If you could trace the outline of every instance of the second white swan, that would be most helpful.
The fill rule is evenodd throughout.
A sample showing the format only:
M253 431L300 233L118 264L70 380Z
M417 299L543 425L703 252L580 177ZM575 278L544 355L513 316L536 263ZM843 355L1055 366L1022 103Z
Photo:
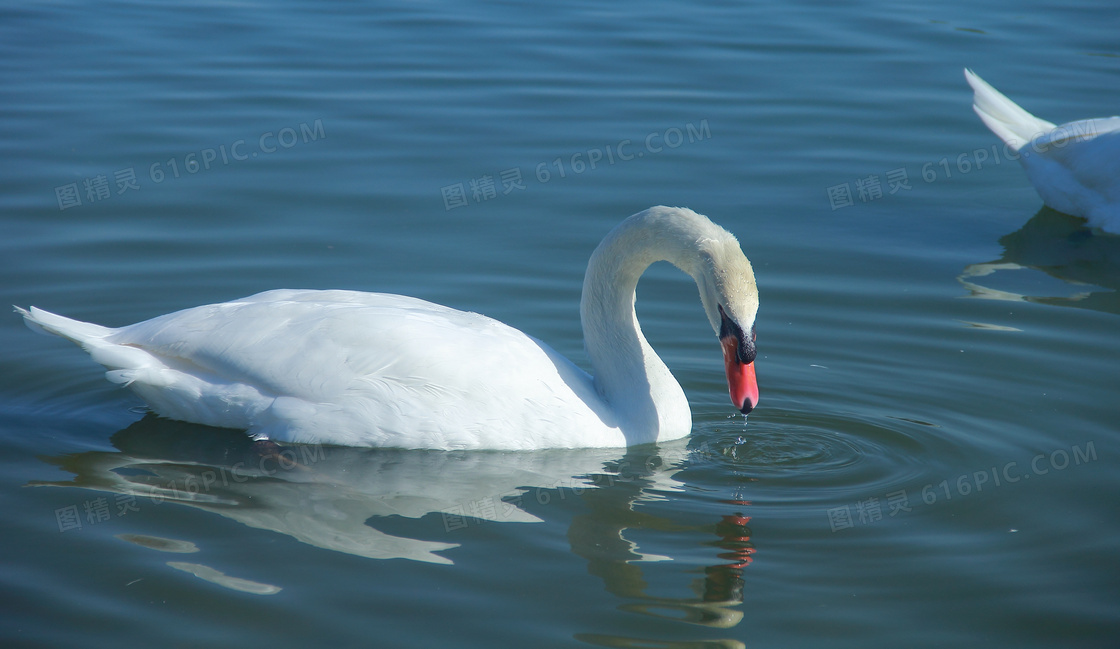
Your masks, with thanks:
M691 412L683 390L643 336L634 311L636 284L647 267L657 261L669 261L695 279L708 320L720 339L732 405L746 414L758 403L754 325L759 302L753 270L734 236L702 215L683 208L655 207L629 217L608 234L592 255L584 280L581 314L586 350L595 374L590 375L540 341L493 319L404 296L349 291L275 290L230 302L186 309L119 329L67 319L36 308L18 310L31 328L73 340L108 370L108 380L129 387L161 416L213 426L242 429L259 438L304 443L431 449L525 449L623 446L681 438L691 431Z
M1003 140L1010 154L1016 154L1028 177L1045 204L1058 211L1087 219L1089 225L1120 235L1120 117L1100 118L1075 121L1058 126L1036 117L1017 105L967 68L964 76L974 91L973 109L989 129Z

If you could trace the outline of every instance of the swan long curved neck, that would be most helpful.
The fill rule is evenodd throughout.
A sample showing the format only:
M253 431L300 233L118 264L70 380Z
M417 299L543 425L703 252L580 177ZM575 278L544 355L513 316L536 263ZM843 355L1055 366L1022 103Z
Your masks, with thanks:
M634 308L637 283L646 269L656 261L668 261L701 282L699 268L701 261L696 242L704 235L689 219L680 219L677 215L685 210L655 208L630 217L611 232L593 253L586 272L581 303L581 317L586 350L594 370L595 387L623 420L657 431L672 425L692 425L686 398L679 384L648 343L640 328Z

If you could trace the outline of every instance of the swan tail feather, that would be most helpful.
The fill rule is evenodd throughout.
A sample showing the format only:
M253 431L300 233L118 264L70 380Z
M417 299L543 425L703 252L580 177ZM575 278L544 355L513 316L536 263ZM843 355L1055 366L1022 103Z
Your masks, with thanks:
M176 419L214 426L248 429L253 427L253 414L267 409L274 397L262 394L255 386L241 384L159 355L134 344L116 339L119 330L67 318L33 307L26 309L14 307L30 328L39 332L59 336L78 344L93 360L106 368L105 376L112 383L130 389L147 402L150 408L158 414Z
M1054 124L1034 116L1009 99L969 69L965 69L965 78L974 91L973 109L985 124L1011 148L1017 151L1034 138L1055 128Z
M114 330L103 326L71 319L34 307L24 309L17 306L14 310L21 315L29 328L40 333L56 335L83 346L104 338L112 334Z
M13 307L23 318L29 328L40 333L56 335L75 343L90 355L92 359L110 370L136 370L163 366L152 354L137 347L112 342L108 338L117 331L112 328L68 318L34 307L27 309ZM129 384L133 381L123 381L114 376L107 377L115 383Z

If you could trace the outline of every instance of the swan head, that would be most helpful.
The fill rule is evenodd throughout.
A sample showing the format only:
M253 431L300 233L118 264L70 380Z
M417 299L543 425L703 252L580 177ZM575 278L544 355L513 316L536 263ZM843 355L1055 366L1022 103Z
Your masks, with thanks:
M696 240L698 262L690 273L696 281L707 317L721 344L730 396L734 406L746 415L758 404L759 394L754 365L756 356L755 337L755 321L759 303L757 287L752 267L734 235L701 216L710 226L710 230Z

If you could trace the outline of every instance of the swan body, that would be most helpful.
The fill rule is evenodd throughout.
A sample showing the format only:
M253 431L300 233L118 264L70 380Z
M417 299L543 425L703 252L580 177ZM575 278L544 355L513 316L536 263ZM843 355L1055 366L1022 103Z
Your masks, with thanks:
M1010 151L1017 153L1030 181L1045 203L1055 210L1087 219L1090 225L1115 233L1120 233L1120 117L1089 119L1067 123L1059 126L1031 115L999 92L967 68L964 76L974 91L973 109L987 126L1004 141Z
M256 437L292 442L384 447L447 449L516 449L616 447L681 438L691 431L691 413L682 388L643 337L634 312L635 289L641 273L653 262L668 260L695 278L708 319L720 337L733 404L748 413L758 401L753 327L759 301L752 269L734 236L705 217L683 208L655 207L628 218L604 239L589 262L580 306L586 347L595 374L588 374L542 342L493 319L404 296L336 290L274 290L230 302L190 308L125 327L109 328L68 319L36 308L18 310L32 328L72 340L108 369L107 379L131 389L161 416L213 426L243 429Z

